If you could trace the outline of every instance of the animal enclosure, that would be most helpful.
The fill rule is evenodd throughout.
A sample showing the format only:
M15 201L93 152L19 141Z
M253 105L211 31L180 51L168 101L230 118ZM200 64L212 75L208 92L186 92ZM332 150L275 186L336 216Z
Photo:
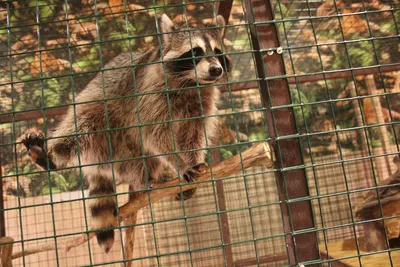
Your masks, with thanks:
M0 3L0 174L2 182L0 205L1 260L5 266L309 266L400 266L400 260L400 186L399 158L400 110L400 45L399 40L400 2L396 0L314 0L283 0L165 1L98 0L39 0L18 1L8 0ZM53 130L57 128L68 110L84 104L76 101L76 97L96 75L104 76L110 69L105 65L121 53L141 53L157 46L161 42L160 17L165 13L176 23L206 24L220 14L227 24L215 26L226 49L220 52L230 58L232 69L226 80L218 83L221 99L216 114L198 116L203 120L213 117L218 119L216 136L203 147L209 169L201 174L211 177L194 183L198 188L196 194L187 201L176 201L172 193L156 202L151 198L168 190L182 192L185 184L145 188L137 220L130 224L131 216L123 222L120 208L113 247L108 254L103 252L95 239L85 240L93 234L89 208L89 189L80 164L60 170L42 170L32 162L22 142L26 132L44 132L46 142ZM247 165L247 152L261 146L272 149L273 166L258 158ZM118 207L127 202L130 190L128 184L113 180ZM193 85L167 89L176 92L194 90L200 94L204 87L200 82ZM109 127L103 132L112 135L126 129ZM240 171L233 171L234 165L222 165L238 159ZM111 67L122 72L136 65ZM166 169L164 176L174 179L175 175ZM227 173L218 176L221 165ZM99 104L114 100L104 97ZM13 258L7 260L9 247ZM128 127L146 127L140 123ZM107 163L116 164L111 156ZM133 92L129 97L142 97ZM170 116L168 123L177 122Z

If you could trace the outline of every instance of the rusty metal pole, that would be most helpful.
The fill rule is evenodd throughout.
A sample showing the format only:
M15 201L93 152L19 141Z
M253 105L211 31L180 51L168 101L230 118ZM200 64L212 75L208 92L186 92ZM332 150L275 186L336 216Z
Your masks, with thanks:
M228 24L231 11L233 4L233 0L226 0L224 1L220 1L215 3L215 7L218 15L222 15L224 18L226 22L226 24Z
M259 24L257 25L253 22L265 22L274 20L271 4L269 0L244 0L246 14L249 24L252 42L257 69L261 94L266 111L269 133L277 158L275 167L280 199L282 202L281 207L288 251L289 263L292 264L319 259L318 245L314 225L311 203L307 198L309 194L305 170L301 168L295 170L285 171L281 169L290 167L303 165L303 161L299 141L295 136L297 132L293 108L288 107L273 109L269 108L291 104L288 80L284 78L266 80L267 77L281 76L286 74L282 56L274 52L271 56L261 52L259 49L276 48L280 46L276 28L273 23ZM289 199L304 198L306 200L289 203ZM281 137L293 135L293 138L282 139ZM301 233L295 233L301 229Z
M2 160L1 149L0 152L0 237L4 237L6 235L5 226L5 222L4 205L3 186L2 166Z

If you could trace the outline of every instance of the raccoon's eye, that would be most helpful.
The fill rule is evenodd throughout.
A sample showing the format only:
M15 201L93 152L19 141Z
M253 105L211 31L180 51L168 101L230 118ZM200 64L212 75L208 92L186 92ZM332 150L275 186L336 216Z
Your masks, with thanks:
M204 54L203 49L199 47L195 47L197 48L193 48L193 56L195 57L199 56L203 56Z
M215 47L214 52L216 55L222 54L222 51L220 49L216 48Z
M172 70L176 73L190 70L194 68L194 66L198 64L202 59L203 58L197 58L204 55L204 53L203 49L199 47L196 47L186 52L176 59L178 59L178 60L174 62L171 63Z
M189 51L180 56L180 58L190 58L194 57L203 56L204 54L203 49L199 47L195 47L197 48L193 48L193 50L189 50Z

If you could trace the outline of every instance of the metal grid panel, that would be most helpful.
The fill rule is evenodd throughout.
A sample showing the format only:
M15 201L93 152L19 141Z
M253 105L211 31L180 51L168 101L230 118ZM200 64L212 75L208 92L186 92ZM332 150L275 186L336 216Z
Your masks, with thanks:
M233 62L232 76L223 88L223 100L220 106L220 121L235 132L247 134L250 142L265 140L299 140L303 164L270 171L259 169L247 170L247 174L223 180L228 226L222 225L218 213L216 188L211 186L201 189L196 198L182 206L169 200L158 202L140 213L137 229L135 263L139 266L230 266L233 260L237 266L279 266L303 262L298 254L301 241L291 246L286 237L298 238L305 233L316 233L321 250L319 258L307 258L305 265L337 261L329 244L341 240L356 240L364 235L364 223L355 218L355 210L363 193L376 189L376 184L397 170L390 160L398 153L398 120L399 64L398 33L399 5L392 1L276 1L272 2L275 18L273 22L257 17L253 24L245 16L255 11L245 7L246 1L234 1L226 36L229 41L228 50ZM56 126L60 116L73 101L74 97L101 69L106 63L120 52L144 49L157 43L155 17L164 11L172 17L181 13L189 17L208 18L218 12L211 1L167 1L161 2L144 1L135 3L128 1L67 1L58 3L54 1L7 1L0 5L0 53L0 69L1 172L5 193L20 195L5 201L6 234L16 238L15 251L47 242L62 243L63 234L76 235L88 228L81 202L84 182L72 174L61 175L41 173L29 162L19 143L21 134L31 127L47 130ZM277 28L286 73L279 78L266 74L267 83L287 77L292 103L271 106L261 101L260 83L255 56L259 52L267 62L277 51L277 47L263 47L257 52L249 35L252 26L258 28L272 24ZM17 264L29 266L73 266L87 264L94 266L123 261L120 251L122 246L117 243L109 256L104 256L92 240L89 246L85 245L66 254L61 251L23 257ZM304 170L307 178L309 195L279 200L276 180L278 172L283 170L286 184L290 182L290 170ZM300 211L288 208L289 226L282 222L281 203L299 203L308 201L312 204L314 228L296 230L293 214ZM266 119L264 106L271 108L273 114L287 108L293 108L298 135L268 137L272 125L284 123L273 116ZM219 147L220 159L226 159L244 148L240 143ZM357 241L358 254L340 257L357 259L359 265L365 265L360 256L366 253ZM120 203L126 201L127 188L120 186ZM229 229L230 244L223 244L224 227ZM34 112L47 109L46 115ZM66 213L71 221L62 221ZM60 193L80 188L78 192ZM395 253L397 249L390 249L388 255ZM332 259L324 258L326 250ZM271 254L283 254L279 259ZM116 236L124 236L121 229ZM46 225L45 231L37 225ZM388 266L397 264L392 260Z

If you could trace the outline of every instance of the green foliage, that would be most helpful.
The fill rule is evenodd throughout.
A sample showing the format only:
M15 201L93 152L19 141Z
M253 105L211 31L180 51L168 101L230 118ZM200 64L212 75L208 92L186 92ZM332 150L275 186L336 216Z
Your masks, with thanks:
M45 81L45 85L44 87L48 89L43 90L44 100L47 107L60 105L62 100L60 97L65 89L69 88L70 84L70 83L64 80L58 80L54 78L52 78ZM37 90L36 93L38 92Z
M152 20L151 14L146 12L138 13L129 13L128 23L124 14L120 16L102 16L95 17L95 9L90 7L94 4L89 2L73 1L68 3L68 11L76 19L69 22L69 35L65 30L65 26L60 27L55 25L56 18L65 15L66 7L64 1L46 0L15 1L10 4L15 7L11 9L9 19L13 27L10 37L14 52L18 53L26 51L37 50L39 42L42 49L55 48L56 50L45 51L39 58L39 54L22 54L13 57L13 71L12 76L15 81L24 81L23 88L13 97L14 111L19 111L59 105L66 102L71 102L70 89L74 81L70 78L59 78L43 79L42 82L36 81L39 77L46 78L71 74L70 63L74 73L100 69L101 63L106 64L109 60L121 53L129 51L131 45L133 52L144 43L133 39L137 29L135 25L135 19L142 21ZM36 21L36 11L37 7L39 11L40 21L47 22L40 25L40 40L33 29L25 26L26 21ZM92 44L98 41L97 30L99 29L100 41L113 41L102 44L102 55L99 54L99 44L92 47L82 46L82 43ZM9 68L2 68L0 72L0 77L10 77ZM8 36L7 29L1 29L0 36L1 40L7 40ZM72 62L68 63L70 59L69 49L57 49L69 46L79 46L71 50L72 56ZM99 5L98 14L105 14L104 5ZM152 30L146 28L146 23L140 23L144 33ZM78 89L84 87L91 79L87 79L86 83L80 81ZM85 18L81 18L80 10L85 10ZM47 42L51 43L53 47L47 47ZM128 35L127 26L129 31Z
M25 192L24 196L33 196L44 195L52 193L63 192L67 192L77 190L81 187L80 179L73 173L62 173L51 172L49 177L47 173L40 173L30 174L19 176L20 183L25 179L25 183L29 183L29 188L24 188ZM23 168L18 173L31 173L37 171L37 167L32 163L26 162ZM8 176L12 176L16 175L16 171L11 171L7 173Z
M264 127L261 127L253 129L248 134L249 141L256 141L265 140L267 138L267 134L265 129Z
M306 104L319 101L324 100L326 93L325 88L317 84L313 84L307 88L303 88L301 85L296 85L296 87L292 87L290 88L292 103L295 104ZM297 124L300 128L301 133L304 126L306 128L310 128L317 118L321 116L325 116L326 111L326 107L323 105L306 105L304 106L295 106L294 109L295 117Z
M221 155L221 159L224 160L229 158L233 156L233 152L228 149L222 148L220 150Z
M74 175L64 175L57 173L54 174L56 175L52 175L52 180L55 188L59 189L62 192L66 192L78 189L80 186L79 178L78 178Z
M222 161L223 160L227 159L249 148L250 145L234 145L236 146L231 146L225 147L220 149L221 157ZM249 141L258 141L265 140L268 136L266 130L264 126L260 127L252 127L250 131L247 133Z
M374 53L373 47L371 41L362 41L364 42L359 42L351 44L348 45L348 50L352 65L353 66L369 66L375 64ZM378 46L375 42L375 47L377 51L381 51Z

